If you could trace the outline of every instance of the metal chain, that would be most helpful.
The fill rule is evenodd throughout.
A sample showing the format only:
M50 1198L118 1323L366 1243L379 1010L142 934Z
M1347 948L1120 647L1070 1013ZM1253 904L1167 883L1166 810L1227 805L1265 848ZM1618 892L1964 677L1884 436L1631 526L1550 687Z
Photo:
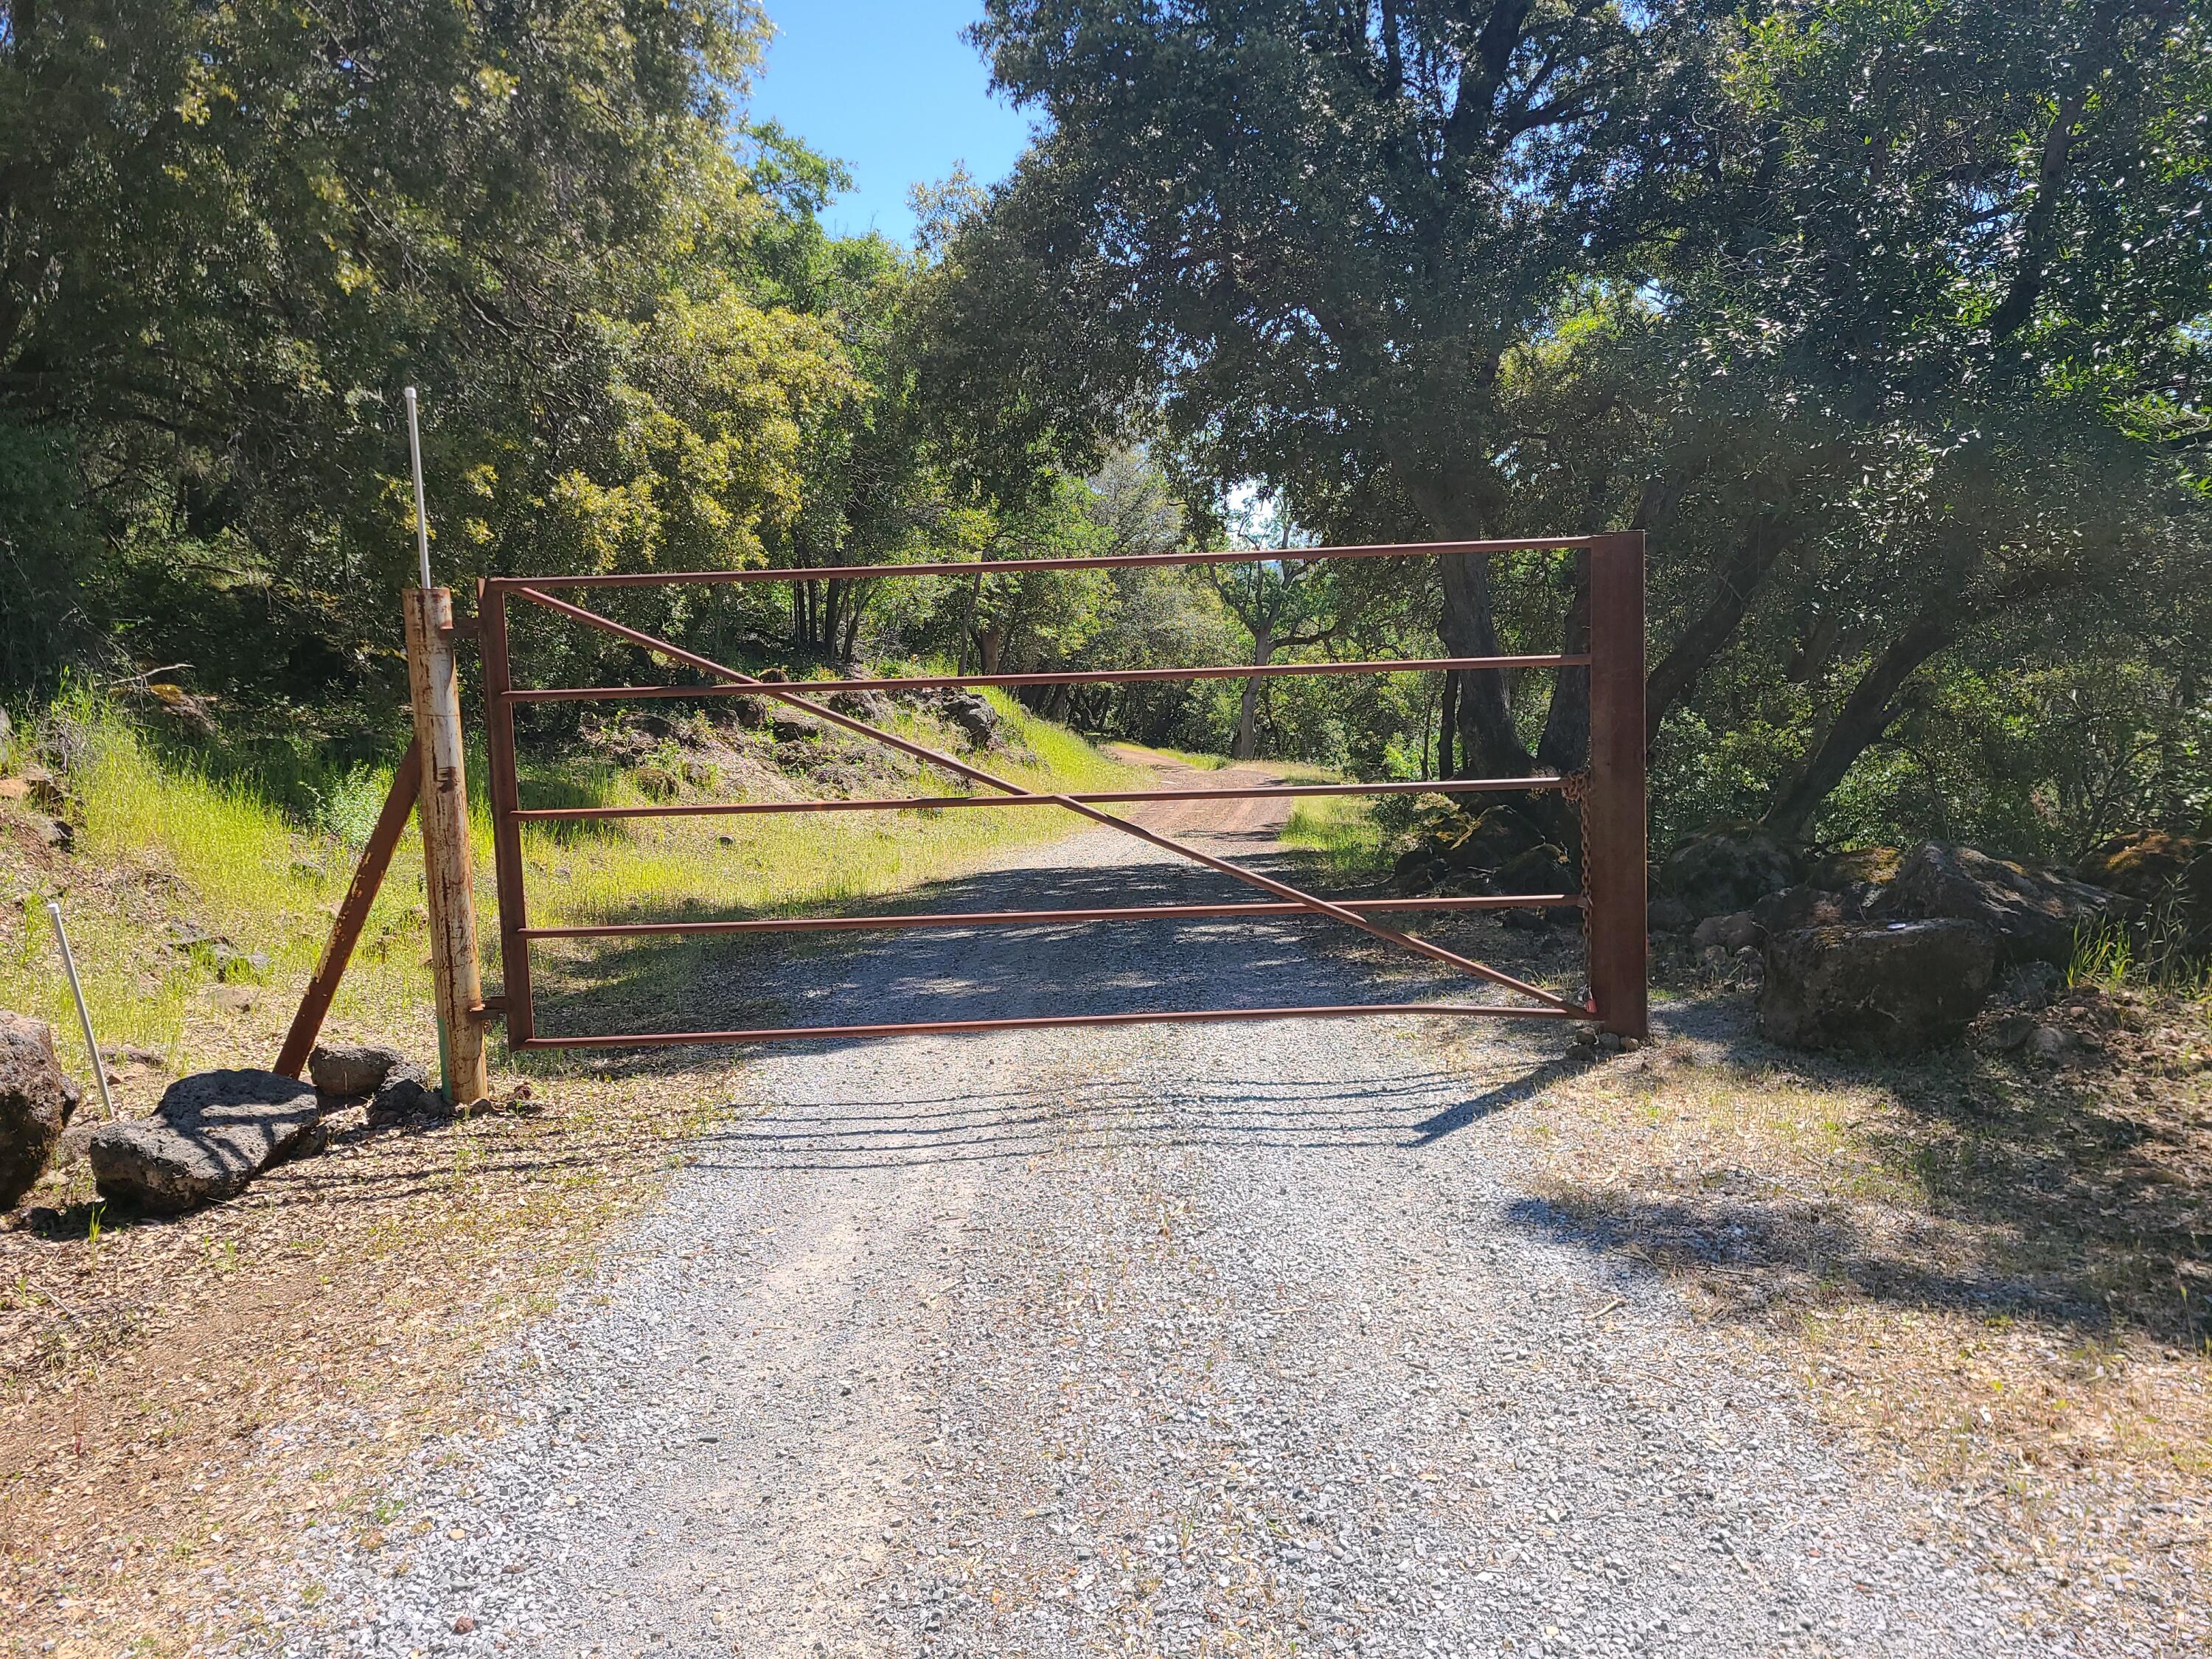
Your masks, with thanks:
M1560 787L1563 797L1576 808L1577 818L1577 847L1579 919L1584 953L1586 981L1589 977L1590 957L1590 901L1586 805L1591 786L1591 772L1586 768L1563 775ZM1590 991L1587 981L1583 993L1585 1002L1589 1000Z

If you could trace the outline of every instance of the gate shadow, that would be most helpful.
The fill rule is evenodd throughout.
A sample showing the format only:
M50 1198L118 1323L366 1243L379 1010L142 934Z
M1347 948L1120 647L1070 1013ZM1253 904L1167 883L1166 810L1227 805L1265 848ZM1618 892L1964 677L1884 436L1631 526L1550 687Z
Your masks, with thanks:
M1170 919L764 935L665 936L541 945L536 951L538 1026L549 1033L746 1029L1199 1009L1467 1000L1468 977L1377 943L1327 919L1277 916ZM956 912L1253 902L1251 888L1201 867L1160 860L1115 864L991 870L931 883L899 897L821 907L815 914ZM1517 973L1558 980L1557 968L1577 956L1488 919L1432 920L1423 932ZM673 1069L668 1048L611 1051L599 1068L630 1073ZM1310 873L1282 854L1249 859L1251 866L1296 884ZM624 923L661 919L639 906L603 919ZM830 1053L860 1039L817 1039L806 1046ZM1479 1000L1515 1000L1481 985Z
M694 1161L702 1168L734 1171L828 1174L875 1170L1026 1161L1044 1155L1211 1150L1336 1154L1361 1149L1421 1155L1450 1135L1532 1097L1571 1066L1566 1061L1516 1055L1504 1061L1498 1082L1471 1095L1464 1075L1433 1069L1372 1079L1224 1077L1165 1091L1141 1081L1118 1078L901 1098L885 1094L822 1107L786 1104L702 1137Z

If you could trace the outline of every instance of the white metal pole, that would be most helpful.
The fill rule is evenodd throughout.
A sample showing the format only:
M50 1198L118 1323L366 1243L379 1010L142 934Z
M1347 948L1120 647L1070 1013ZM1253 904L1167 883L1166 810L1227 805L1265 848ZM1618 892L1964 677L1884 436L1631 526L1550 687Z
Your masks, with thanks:
M416 388L410 386L404 390L407 411L416 514L416 529L422 589L429 590L433 586L427 538L427 517L422 467L420 449Z
M58 900L48 900L46 906L58 944L63 963L73 995L106 1119L112 1121L116 1115L106 1075L106 1066L97 1047L94 1030Z

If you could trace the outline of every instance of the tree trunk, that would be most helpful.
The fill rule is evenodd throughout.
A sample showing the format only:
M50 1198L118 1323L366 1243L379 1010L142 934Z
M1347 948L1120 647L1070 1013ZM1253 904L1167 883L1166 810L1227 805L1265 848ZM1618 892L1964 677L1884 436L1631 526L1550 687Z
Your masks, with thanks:
M1438 720L1437 777L1442 781L1456 777L1454 757L1454 738L1456 727L1460 671L1446 670L1444 677Z
M1751 600L1790 541L1779 523L1761 518L1748 527L1734 555L1717 574L1711 598L1648 675L1646 694L1647 744L1656 740L1664 715L1693 688L1701 674L1740 627Z
M865 607L856 589L849 602L843 638L839 648L838 659L842 663L849 665L854 659L856 653L858 635Z
M1972 614L1960 600L1937 601L1922 613L1884 650L1847 697L1816 748L1778 788L1761 823L1785 841L1802 841L1808 836L1815 813L1867 748L1878 740L1899 714L1894 696L1923 662L1952 642Z
M969 667L969 650L974 634L975 617L979 605L981 584L983 578L980 571L971 580L964 599L960 635L960 653L955 668L959 674L965 675Z
M1239 714L1231 746L1231 759L1248 760L1256 757L1256 708L1261 682L1256 676L1244 681ZM1266 665L1271 659L1273 647L1271 635L1263 629L1254 635L1253 659L1255 665Z
M1567 667L1556 670L1553 693L1536 754L1539 769L1564 775L1580 769L1588 762L1589 738L1589 670L1586 667ZM1589 580L1588 554L1577 553L1572 560L1569 602L1563 629L1562 654L1586 653L1589 647Z
M994 622L982 624L974 630L978 653L978 672L988 677L999 674L1006 638L1003 628Z
M1518 776L1534 770L1534 758L1519 739L1513 720L1508 688L1502 670L1483 669L1463 671L1457 722L1463 776ZM1443 599L1443 635L1448 652L1454 656L1492 656L1501 654L1492 611L1487 555L1447 556L1440 560Z

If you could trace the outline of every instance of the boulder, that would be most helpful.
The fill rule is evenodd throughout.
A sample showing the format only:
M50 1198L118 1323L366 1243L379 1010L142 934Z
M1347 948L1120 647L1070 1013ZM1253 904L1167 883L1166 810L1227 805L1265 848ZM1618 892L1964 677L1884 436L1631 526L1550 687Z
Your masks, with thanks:
M1517 854L1497 869L1490 884L1500 894L1571 894L1579 890L1579 883L1562 848L1547 843L1529 848Z
M441 1092L428 1086L426 1076L420 1069L408 1065L394 1072L382 1083L368 1103L365 1120L371 1127L382 1127L406 1122L443 1120L453 1116L452 1108Z
M1905 854L1898 848L1887 847L1829 850L1812 860L1804 874L1807 884L1822 890L1840 892L1884 885L1894 878Z
M2123 895L2154 916L2168 911L2177 917L2194 944L2212 940L2212 841L2159 830L2130 832L2108 838L2080 861L2073 873L2080 881Z
M1648 906L1648 923L1652 933L1679 933L1690 931L1697 921L1686 905L1670 896L1658 896L1650 899Z
M1807 882L1769 895L1753 907L1750 915L1762 935L1832 925L1864 919L1867 904L1857 892L1829 890Z
M1930 842L1910 854L1870 913L1882 919L1953 919L1978 922L1996 938L2000 964L2032 961L2067 963L2082 929L2129 916L2134 907L2118 893L1989 855L1972 848Z
M42 1023L0 1010L0 1212L13 1208L35 1185L82 1098L77 1086L61 1069L55 1054L51 1028Z
M1767 895L1796 884L1802 877L1802 860L1796 850L1765 831L1753 828L1716 830L1689 838L1674 849L1659 870L1660 889L1682 904L1697 919L1747 910Z
M939 714L958 729L973 748L996 748L1006 740L1006 723L989 701L976 694L957 687L940 691L938 702Z
M848 717L879 725L890 717L890 704L881 693L865 691L831 692L820 699L825 706Z
M320 1099L311 1085L263 1070L225 1070L189 1076L169 1086L152 1117L105 1124L88 1139L85 1152L101 1196L160 1213L179 1213L234 1196L263 1170L281 1160L319 1151L323 1139Z
M405 1071L410 1064L396 1048L377 1045L318 1045L313 1049L308 1066L309 1077L318 1091L333 1097L359 1097L374 1094L395 1070Z
M1742 911L1726 915L1709 917L1697 925L1692 939L1692 947L1701 951L1717 947L1730 955L1759 945L1765 934L1751 911Z
M1445 855L1456 869L1498 871L1522 854L1544 845L1548 839L1544 831L1516 808L1497 804L1475 817L1467 833L1449 847Z
M1437 878L1432 852L1429 846L1423 844L1401 852L1394 861L1393 883L1401 895L1410 896L1426 892L1435 885Z
M1776 1042L1804 1048L1909 1052L1955 1041L1985 1003L1996 975L1996 942L1991 932L1975 921L1942 920L1849 923L1776 933L1766 943L1758 1014L1762 1032Z

